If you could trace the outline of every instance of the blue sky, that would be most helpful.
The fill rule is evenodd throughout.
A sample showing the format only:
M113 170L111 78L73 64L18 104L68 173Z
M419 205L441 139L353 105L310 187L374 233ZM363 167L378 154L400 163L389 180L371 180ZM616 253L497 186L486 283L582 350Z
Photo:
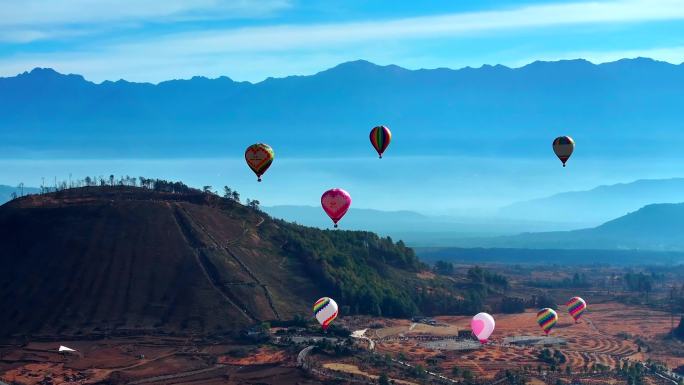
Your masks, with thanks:
M55 68L61 72L82 74L92 81L123 79L154 82L197 75L212 77L225 75L237 80L260 81L267 77L314 73L345 61L364 59L380 64L395 64L410 68L462 67L489 64L520 66L536 60L554 60L581 57L597 63L628 57L645 56L678 64L684 61L684 0L514 1L495 0L457 1L270 0L0 0L0 76L11 76L37 66Z

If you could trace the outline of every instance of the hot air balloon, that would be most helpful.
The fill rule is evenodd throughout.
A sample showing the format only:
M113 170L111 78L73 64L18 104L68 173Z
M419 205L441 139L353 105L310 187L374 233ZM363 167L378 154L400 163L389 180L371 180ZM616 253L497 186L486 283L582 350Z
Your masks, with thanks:
M260 183L261 181L261 177L271 165L274 159L274 151L268 144L258 143L248 147L245 152L245 158L248 165L257 176Z
M387 148L390 143L391 139L391 133L388 127L384 126L376 126L371 130L370 135L370 140L372 144L378 153L380 159L382 155Z
M338 306L336 302L332 299L328 297L323 297L316 301L313 307L313 311L314 315L317 320L322 326L323 330L326 330L331 322L337 317L338 313Z
M485 344L488 340L489 336L493 333L495 326L495 322L492 316L487 313L481 312L474 316L471 322L471 326L473 334L477 337L481 344Z
M351 204L351 196L344 190L337 188L326 191L321 198L321 203L323 208L329 217L333 220L335 229L338 227L337 222L346 214Z
M574 140L568 136L560 136L555 139L552 146L554 151L557 156L561 161L564 167L566 166L566 162L572 154L574 150L575 144Z
M575 321L576 324L582 316L586 309L587 308L586 303L582 298L578 297L573 297L567 302L568 312Z
M548 335L551 330L557 322L558 318L557 313L553 309L547 308L542 308L537 314L537 322L544 332Z

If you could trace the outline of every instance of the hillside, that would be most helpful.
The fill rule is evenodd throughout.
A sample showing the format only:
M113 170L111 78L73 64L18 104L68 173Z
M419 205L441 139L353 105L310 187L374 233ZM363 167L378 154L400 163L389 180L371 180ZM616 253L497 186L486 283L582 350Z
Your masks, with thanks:
M405 316L429 309L431 298L420 288L440 285L440 278L417 278L422 267L410 248L367 232L324 231L273 220L263 213L232 201L175 184L168 184L157 190L129 187L87 187L21 198L0 206L0 227L9 230L0 233L0 307L3 311L2 334L87 334L108 332L211 333L233 331L265 320L290 319L297 315L310 318L310 305L320 296L329 295L337 299L343 314L357 313Z
M667 251L684 251L684 241L681 237L684 227L684 202L675 204L653 204L593 228L570 231L535 233L524 233L519 235L477 239L475 238L459 240L459 247L494 247L517 248L572 249L633 249Z
M9 157L35 153L64 156L119 157L129 155L150 157L221 156L243 151L258 131L260 139L274 146L281 157L303 157L329 156L331 150L347 156L368 155L367 132L374 124L388 124L402 140L392 144L393 154L408 154L548 157L550 138L570 128L580 151L588 156L680 155L677 143L684 114L679 102L684 81L684 66L640 58L596 65L584 60L532 63L517 69L499 65L457 69L408 70L394 65L380 66L364 61L348 62L310 76L273 77L258 83L236 82L226 77L167 81L156 85L123 81L95 84L78 75L62 75L50 69L37 69L0 80L0 152ZM643 132L650 132L649 141L643 141Z
M572 218L580 218L586 223L594 222L598 224L623 215L652 203L678 203L684 201L684 178L673 178L669 179L661 179L639 180L629 183L600 186L590 190L566 192L543 198L517 203L501 208L498 214L504 217L517 218L527 218L531 220L552 221L559 219L557 208L562 207L572 208Z

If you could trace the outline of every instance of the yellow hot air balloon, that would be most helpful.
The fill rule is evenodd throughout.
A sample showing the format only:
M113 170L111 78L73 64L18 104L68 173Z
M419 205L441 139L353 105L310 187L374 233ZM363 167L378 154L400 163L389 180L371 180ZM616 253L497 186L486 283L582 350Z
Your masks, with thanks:
M248 147L245 152L245 158L248 165L257 176L260 183L261 181L261 177L271 165L274 159L274 151L268 144L258 143Z

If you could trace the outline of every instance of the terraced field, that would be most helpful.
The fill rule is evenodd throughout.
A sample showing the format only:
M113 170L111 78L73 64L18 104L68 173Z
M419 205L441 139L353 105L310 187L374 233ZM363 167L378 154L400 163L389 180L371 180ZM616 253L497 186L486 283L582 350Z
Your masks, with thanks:
M657 349L661 336L669 331L669 314L617 304L600 304L591 306L591 310L577 325L560 309L558 323L550 335L566 340L566 344L550 344L548 348L560 350L565 354L573 371L579 371L595 363L613 367L624 359L636 359L643 360L650 358L661 360L675 367L684 364L684 357L672 357ZM423 364L432 357L442 369L448 371L454 366L471 369L482 376L493 376L498 370L525 367L536 368L540 363L537 359L538 352L544 345L524 346L504 343L504 338L512 336L544 336L535 321L535 312L529 311L521 314L505 315L495 315L497 325L490 344L470 351L448 350L439 350L440 343L429 343L430 349L423 340L427 337L442 338L448 334L443 332L469 328L470 317L437 317L438 321L451 326L447 327L430 327L423 325L412 330L395 327L377 332L386 338L378 343L378 350L395 354L402 352L412 362ZM635 342L637 338L647 342L652 347L648 353L638 353L639 347ZM401 334L405 339L391 339ZM631 335L628 339L621 336Z

